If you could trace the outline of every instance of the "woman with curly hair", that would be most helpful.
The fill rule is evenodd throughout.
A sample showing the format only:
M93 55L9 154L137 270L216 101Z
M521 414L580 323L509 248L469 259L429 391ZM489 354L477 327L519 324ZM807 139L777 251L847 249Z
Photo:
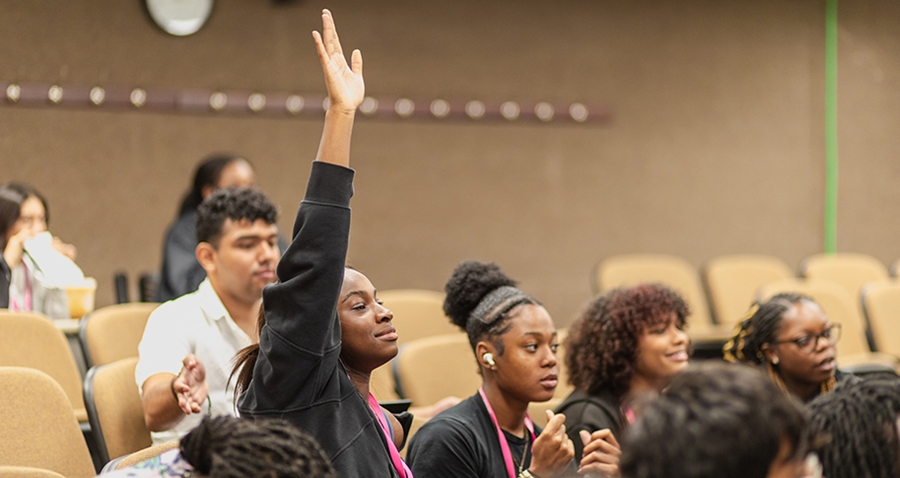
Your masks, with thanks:
M594 299L570 328L566 343L566 363L569 373L569 382L576 388L557 408L557 412L566 414L566 428L570 437L578 437L583 430L589 433L607 429L616 438L620 438L625 426L635 418L630 406L633 399L648 392L657 393L664 388L672 377L687 366L691 346L684 330L690 311L686 303L677 293L660 284L642 284L637 286L615 289ZM576 459L581 452L578 439L572 438L576 446Z
M533 424L527 413L528 403L546 401L552 398L558 379L557 333L551 317L542 305L520 289L496 264L470 261L458 265L446 286L445 312L452 322L466 332L478 362L483 384L478 393L431 419L412 437L408 457L415 478L453 477L458 478L553 478L588 472L617 473L618 448L587 433L577 439L586 444L587 457L573 464L574 446L565 432L565 417L548 411L548 424L543 430Z
M829 321L820 307L812 298L792 293L783 293L775 296L763 303L752 306L746 319L739 323L735 334L723 349L725 359L732 362L739 362L764 367L769 376L783 392L803 402L808 402L820 394L830 392L837 382L846 376L836 369L836 344L840 337L840 324L834 324Z

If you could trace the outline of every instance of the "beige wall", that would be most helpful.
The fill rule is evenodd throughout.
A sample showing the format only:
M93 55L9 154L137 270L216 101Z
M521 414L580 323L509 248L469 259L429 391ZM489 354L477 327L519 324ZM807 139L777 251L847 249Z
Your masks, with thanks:
M350 260L380 288L415 287L440 289L456 262L468 258L497 261L565 325L590 295L589 272L606 255L639 251L680 254L696 265L723 253L752 252L776 255L792 265L821 249L824 184L824 13L821 1L563 1L518 0L434 2L340 0L331 2L346 46L363 48L369 94L498 99L512 98L605 101L614 109L614 123L602 126L480 124L358 120L353 149L357 178ZM199 158L212 151L237 151L255 161L261 185L283 209L280 227L289 231L320 133L321 121L5 107L0 107L0 179L28 180L49 196L53 232L79 246L79 264L101 282L98 303L112 302L111 274L120 268L135 274L158 267L161 240ZM186 88L322 91L323 86L309 31L317 27L319 2L280 6L261 0L218 1L211 22L197 36L169 38L151 24L138 1L5 0L0 7L0 80ZM839 249L871 253L887 263L900 256L896 243L900 141L900 5L887 0L840 2L840 182Z

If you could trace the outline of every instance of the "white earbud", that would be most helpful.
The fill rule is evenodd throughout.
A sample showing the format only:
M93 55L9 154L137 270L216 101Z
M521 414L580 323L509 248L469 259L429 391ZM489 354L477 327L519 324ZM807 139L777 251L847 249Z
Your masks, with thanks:
M485 363L486 363L491 366L495 366L495 362L492 354L490 353L484 353L482 357Z

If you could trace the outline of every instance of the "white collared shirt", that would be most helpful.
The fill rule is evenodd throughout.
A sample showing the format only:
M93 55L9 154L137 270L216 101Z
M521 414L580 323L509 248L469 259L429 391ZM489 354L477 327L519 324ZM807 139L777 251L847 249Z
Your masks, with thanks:
M135 377L139 390L149 376L164 372L179 374L185 356L192 353L200 359L205 366L212 415L238 415L234 405L234 383L227 383L237 352L252 343L251 339L231 318L209 281L205 279L196 291L160 305L150 316L139 346L139 361L136 368ZM201 413L187 416L170 430L152 433L154 445L179 439L196 426L209 413L205 403Z

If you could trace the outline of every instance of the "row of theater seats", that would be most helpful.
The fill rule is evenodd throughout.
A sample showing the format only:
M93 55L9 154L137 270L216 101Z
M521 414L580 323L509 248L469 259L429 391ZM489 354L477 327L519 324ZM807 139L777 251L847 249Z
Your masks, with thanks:
M606 258L596 267L595 291L599 292L623 285L652 281L665 283L683 294L694 309L691 334L694 342L710 341L719 348L734 324L742 318L750 302L783 291L801 292L814 297L833 321L843 323L844 335L838 346L840 365L896 367L900 346L900 284L890 277L885 266L870 257L858 255L817 256L804 261L801 277L795 277L788 266L777 259L764 256L727 256L710 260L700 272L678 257L651 255L630 255ZM147 318L156 304L131 303L99 308L82 322L81 338L86 362L91 367L82 385L72 355L61 332L48 319L32 314L23 317L0 312L0 366L34 367L51 375L69 402L68 416L70 424L90 428L101 462L149 447L149 432L144 425L139 396L133 380L138 344ZM378 295L394 313L394 324L402 338L399 356L373 373L372 390L380 400L411 399L414 406L428 406L447 396L468 397L480 386L478 367L465 335L449 323L442 311L443 293L419 290L381 290ZM0 437L0 465L27 465L56 470L66 476L92 476L93 467L82 472L32 458L19 447L7 446ZM560 349L560 385L551 403L534 404L532 416L540 423L543 409L552 408L572 390L565 382L564 350ZM33 431L38 420L30 415L15 415L20 419L2 419L1 436L24 437L24 430L10 428L17 420ZM60 443L35 448L55 451L44 455L66 456ZM5 397L17 389L6 379L0 381ZM68 467L85 461L70 456L62 460ZM32 408L28 413L44 414L44 406ZM80 450L72 453L87 456L83 438ZM424 422L416 420L414 430Z
M613 256L602 260L595 269L593 284L595 292L604 292L616 287L650 281L663 283L682 293L692 308L691 324L695 340L709 336L716 340L727 337L734 326L744 318L753 301L767 299L780 292L797 292L813 297L822 307L831 321L842 323L843 335L837 347L839 363L845 367L896 366L900 351L900 282L890 274L897 272L898 262L891 270L875 258L861 253L816 254L803 260L798 276L781 260L772 256L742 254L716 257L708 261L699 271L683 259L675 256L640 254Z

